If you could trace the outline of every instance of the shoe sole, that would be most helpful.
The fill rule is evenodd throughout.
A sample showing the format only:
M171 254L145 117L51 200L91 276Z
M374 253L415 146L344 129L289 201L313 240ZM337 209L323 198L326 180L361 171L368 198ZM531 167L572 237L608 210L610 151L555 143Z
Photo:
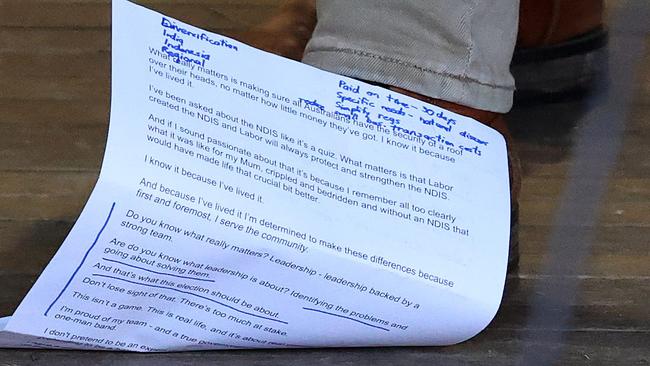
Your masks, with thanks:
M607 75L607 52L606 47L609 33L602 27L586 34L555 45L515 50L511 67L511 71L516 81L515 104L563 101L584 97Z

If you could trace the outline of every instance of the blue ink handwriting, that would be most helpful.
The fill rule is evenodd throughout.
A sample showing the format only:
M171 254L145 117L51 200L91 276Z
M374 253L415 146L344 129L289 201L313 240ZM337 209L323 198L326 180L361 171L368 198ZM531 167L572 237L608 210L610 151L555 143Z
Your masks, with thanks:
M161 24L164 28L166 28L177 31L182 34L195 38L202 41L205 41L215 46L218 46L238 51L238 47L230 43L226 40L222 38L218 39L214 39L209 36L203 32L199 33L193 32L187 29L164 17L163 16Z

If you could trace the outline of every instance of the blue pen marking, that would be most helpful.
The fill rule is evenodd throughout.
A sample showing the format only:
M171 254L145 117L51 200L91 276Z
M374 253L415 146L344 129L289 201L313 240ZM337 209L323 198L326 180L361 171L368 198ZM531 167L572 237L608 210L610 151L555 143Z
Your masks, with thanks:
M367 123L380 127L384 126L382 122L376 121L371 119L370 116L366 116L366 123Z
M438 142L451 147L455 147L455 144L447 140L440 134L433 136L419 132L420 131L411 130L398 126L391 126L394 132L397 132L409 135L414 136L428 140Z
M210 55L203 52L196 51L191 49L182 47L183 40L179 38L175 42L180 42L176 44L172 43L167 39L164 40L164 44L160 49L175 62L180 64L181 62L193 63L200 66L205 67L205 62L210 59Z
M335 115L341 116L353 122L364 122L379 127L391 128L394 133L406 134L430 141L440 143L446 147L460 149L461 152L469 152L477 156L482 156L481 145L487 146L488 142L465 131L452 135L451 134L458 123L449 113L437 107L424 105L417 106L409 103L393 93L387 93L384 97L384 104L376 104L375 100L382 100L380 94L375 92L362 90L362 86L351 83L344 80L339 80L334 103ZM409 117L418 121L425 126L435 129L440 134L432 135L402 127L403 117ZM460 136L468 140L467 145L462 145L455 136ZM472 146L471 141L478 145Z
M396 118L392 116L386 115L380 113L377 118L387 122L389 123L390 127L400 124L400 119Z
M377 93L371 91L367 91L366 94L369 97L373 97L379 99L380 97L381 96Z
M416 108L411 105L405 102L403 102L398 98L394 97L392 94L388 94L387 99L388 101L397 105L401 107L409 109L410 108Z
M184 27L165 17L162 17L161 24L163 31L164 42L160 49L166 55L173 61L178 64L194 64L205 68L206 61L211 60L211 55L203 50L198 50L185 45L185 40L183 37L187 36L192 37L200 41L206 42L211 46L221 47L236 51L238 51L238 47L223 38L216 39L204 32L198 32L192 31Z
M205 68L205 60L200 60L190 57L179 52L172 51L168 46L162 46L161 51L171 58L174 62L178 64L184 63L192 63L200 66Z
M447 132L451 132L452 126L446 126L437 122L435 118L427 119L422 118L424 117L420 117L420 122L421 122L426 125L430 125L443 130Z
M93 274L93 276L109 278L133 284L149 287L165 289L181 293L198 297L225 307L243 314L267 320L284 324L288 324L288 322L259 315L240 310L236 308L221 302L205 296L200 295L190 292L181 290L171 287L156 285L142 283L134 281L113 276L106 275L100 274Z
M362 107L358 106L350 107L343 105L339 100L335 104L336 108L344 112L337 112L341 115L346 117L354 121L358 120L359 115L361 114L367 117L370 115L370 112L366 106Z
M339 80L339 85L338 83L339 88L340 88L346 91L351 92L355 94L359 94L360 89L360 85L356 85L356 86L349 84L344 80Z
M348 96L339 91L338 93L337 91L337 98L341 103L348 102L359 105L366 105L371 107L375 107L375 103L366 97L355 98L351 97Z
M377 104L377 100L382 100L381 94L375 92L362 90L360 85L356 85L339 79L338 84L339 89L336 93L335 98L328 107L332 107L333 109L328 108L316 99L312 100L304 97L299 98L301 107L310 111L322 114L346 123L366 124L390 129L394 136L405 135L413 136L430 142L430 146L437 146L433 143L441 143L440 148L454 148L456 154L468 152L481 157L483 153L479 146L488 146L488 142L466 131L452 134L458 123L450 114L434 106L417 106L407 103L391 93L385 95L384 104ZM409 118L413 121L417 120L423 125L434 129L423 132L403 127L403 118ZM458 140L458 136L463 137L467 143ZM473 146L472 142L478 144Z
M406 115L406 111L405 113L403 106L398 109L390 107L385 106L381 106L382 109L388 112L398 115L402 116Z
M168 273L160 272L152 270L138 266L126 263L119 261L106 258L101 258L106 261L121 264L130 267L161 275L166 275L175 277L179 278L195 280L209 282L215 282L215 280L209 279L198 278L186 276L177 275Z
M305 104L306 106L315 107L321 110L324 110L325 108L324 106L319 103L316 99L312 100L305 99L303 98L299 98L300 102Z
M182 41L182 39L180 43L176 44L175 44L171 42L167 39L164 40L164 44L170 48L182 53L187 54L201 58L204 60L210 60L210 55L209 55L203 51L198 51L191 49L187 48L183 48Z
M73 273L70 277L67 282L58 295L45 311L44 316L48 316L49 312L54 305L61 297L86 260L90 252L94 247L98 241L102 233L108 224L116 204L113 202L107 217L103 225L97 234L91 246L89 247L81 261Z
M322 310L304 307L302 309L306 310L320 313L337 317L349 320L371 327L379 329L386 331L390 331L389 329L378 326L358 320L350 317L341 315L339 314L327 312Z
M479 144L487 146L488 144L488 142L482 140L472 135L468 132L467 131L463 131L459 133L459 135L465 137L478 143Z
M163 35L171 39L172 40L177 42L181 45L185 44L184 43L184 40L177 35L179 34L175 33L167 32L167 30L165 28L163 31ZM166 40L165 40L166 42L168 41Z
M222 47L238 51L237 46L233 45L223 38L218 39L214 39L205 33L204 32L198 33L189 30L177 24L172 20L162 17L161 23L162 27L176 31L183 34L197 39L203 41L207 42L214 46Z
M422 105L422 111L428 115L431 116L435 116L436 112L435 110L427 106Z

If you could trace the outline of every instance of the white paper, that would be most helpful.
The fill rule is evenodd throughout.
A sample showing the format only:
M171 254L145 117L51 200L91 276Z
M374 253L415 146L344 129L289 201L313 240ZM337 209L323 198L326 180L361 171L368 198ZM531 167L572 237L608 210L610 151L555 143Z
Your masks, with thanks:
M510 208L506 149L502 135L478 122L406 96L263 52L231 39L208 32L128 2L113 0L112 99L109 135L103 165L96 187L70 234L0 334L3 346L159 351L246 348L429 345L446 345L464 341L484 329L496 313L502 294L507 261Z

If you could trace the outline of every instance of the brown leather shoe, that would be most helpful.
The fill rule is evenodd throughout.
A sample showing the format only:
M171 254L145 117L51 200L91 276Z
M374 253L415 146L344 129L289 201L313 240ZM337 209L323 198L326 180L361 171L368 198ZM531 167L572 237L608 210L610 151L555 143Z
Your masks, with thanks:
M540 101L564 99L568 96L583 96L592 89L599 78L606 74L606 55L604 46L607 42L607 33L603 25L603 0L521 0L518 38L511 69L516 81L515 102L539 100Z
M271 17L260 24L244 32L229 34L229 36L260 49L289 58L300 61L307 43L311 37L316 24L316 9L315 0L291 0L284 3Z
M590 32L601 27L603 23L603 0L520 0L519 29L517 43L517 47L528 48L557 44Z
M505 122L503 115L498 113L476 109L450 102L433 98L412 92L401 88L389 86L384 86L393 91L407 95L426 102L474 119L488 126L493 128L503 135L506 141L508 156L509 173L511 200L511 230L509 248L508 269L508 273L511 273L517 269L519 261L519 249L518 230L519 208L518 202L521 186L521 169L519 161L508 126Z

